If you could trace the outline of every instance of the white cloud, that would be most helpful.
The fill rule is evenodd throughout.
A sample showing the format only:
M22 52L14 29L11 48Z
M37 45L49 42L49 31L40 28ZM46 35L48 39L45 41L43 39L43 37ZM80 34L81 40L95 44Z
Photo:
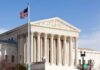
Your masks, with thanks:
M0 34L8 30L5 29L0 29Z
M79 39L79 47L89 48L99 50L100 52L100 31L96 32L94 32L89 34L83 35L82 38Z

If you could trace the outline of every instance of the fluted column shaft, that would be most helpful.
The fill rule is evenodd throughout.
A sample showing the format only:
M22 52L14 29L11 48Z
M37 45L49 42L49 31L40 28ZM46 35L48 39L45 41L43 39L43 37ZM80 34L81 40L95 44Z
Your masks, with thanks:
M50 42L51 40L50 45L50 63L53 64L53 35L51 35Z
M37 62L41 61L40 60L40 33L38 33L37 40Z
M44 56L46 59L47 61L47 34L45 34L44 39Z
M67 61L67 47L68 47L66 43L66 36L64 36L64 49L63 47L64 51L64 58L63 56L64 60L63 61L64 65L68 64L66 63Z
M77 62L78 60L77 56L78 50L77 38L76 37L74 41L75 45L75 66L77 66Z
M43 48L42 50L43 46L43 38L41 36L40 41L40 58L41 62L42 60L43 55L42 57L43 52Z
M70 40L69 45L69 55L70 53L69 58L69 66L73 65L72 64L72 46L73 48L72 41L72 37L70 37L70 38L69 42Z
M61 63L61 43L60 36L58 36L57 43L58 44L57 49L57 53L58 51L57 56L57 64L60 65L61 65L62 61Z

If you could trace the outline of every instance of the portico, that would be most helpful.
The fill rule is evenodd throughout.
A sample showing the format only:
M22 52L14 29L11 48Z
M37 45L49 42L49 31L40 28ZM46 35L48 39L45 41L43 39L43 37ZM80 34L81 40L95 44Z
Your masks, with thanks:
M42 62L42 59L45 58L46 58L46 62L50 64L51 65L56 65L60 66L58 65L66 66L66 65L68 66L77 65L77 44L78 34L78 30L73 28L72 29L70 25L66 26L66 24L62 24L65 22L62 22L61 18L59 21L59 18L56 18L54 19L44 21L31 23L31 52L30 50L31 56L31 62ZM73 56L72 57L72 51L74 47L75 49L75 56ZM27 57L27 54L24 54L24 57ZM25 61L24 59L24 63L26 63L28 58ZM26 36L26 42L27 40L27 34ZM28 50L24 51L26 53L27 51ZM48 26L45 25L49 24L48 25ZM27 50L27 45L26 48ZM73 58L73 57L74 57L74 61Z
M76 48L75 50L76 50L78 49L76 47L75 45L71 43L74 42L72 43L76 43L75 40L77 39L74 37L72 37L60 35L58 35L48 34L35 32L31 35L33 35L31 39L32 43L33 41L34 46L30 47L35 50L32 50L31 55L32 56L33 56L34 53L34 57L32 57L31 58L31 62L38 62L42 61L42 58L45 57L46 57L47 60L45 60L51 64L62 65L69 65L67 64L71 65L72 61L72 52L71 54L73 46L75 46L75 47ZM77 56L77 52L75 51L75 56L76 54ZM70 49L67 49L68 48ZM71 57L68 57L69 56ZM77 61L77 58L76 59ZM36 59L38 60L35 60Z

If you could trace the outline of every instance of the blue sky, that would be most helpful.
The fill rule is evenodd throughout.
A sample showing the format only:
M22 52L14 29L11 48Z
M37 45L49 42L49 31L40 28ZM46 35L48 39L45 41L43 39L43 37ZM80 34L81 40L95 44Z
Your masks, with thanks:
M79 47L83 47L90 48L98 50L100 50L100 43L99 45L100 39L100 0L30 0L31 14L31 21L35 21L47 18L58 17L62 18L63 19L68 22L82 30L81 31L79 41ZM0 33L1 33L5 31L19 26L20 25L25 24L27 22L27 18L26 18L23 20L19 18L19 15L20 11L27 7L27 4L28 0L0 0Z

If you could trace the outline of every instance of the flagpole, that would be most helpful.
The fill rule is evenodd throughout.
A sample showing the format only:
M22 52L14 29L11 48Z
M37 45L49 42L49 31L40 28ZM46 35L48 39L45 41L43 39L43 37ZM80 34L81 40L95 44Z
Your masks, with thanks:
M27 62L27 70L30 70L30 66L31 62L30 63L31 59L31 56L30 58L31 52L30 54L31 44L31 36L30 38L31 34L31 30L30 21L30 4L28 2L28 47L27 45L28 49L27 48L28 51L27 56L28 54L27 59L28 57Z

